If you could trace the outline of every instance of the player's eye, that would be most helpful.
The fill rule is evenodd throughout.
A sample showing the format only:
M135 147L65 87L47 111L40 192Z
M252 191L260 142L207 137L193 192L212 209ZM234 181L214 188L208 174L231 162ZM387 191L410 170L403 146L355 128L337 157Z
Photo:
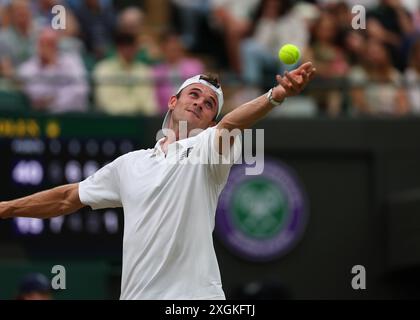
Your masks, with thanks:
M206 101L206 106L208 109L212 109L213 108L213 104L209 101Z
M190 92L190 95L194 97L195 98L199 97L197 96L199 95L195 92Z

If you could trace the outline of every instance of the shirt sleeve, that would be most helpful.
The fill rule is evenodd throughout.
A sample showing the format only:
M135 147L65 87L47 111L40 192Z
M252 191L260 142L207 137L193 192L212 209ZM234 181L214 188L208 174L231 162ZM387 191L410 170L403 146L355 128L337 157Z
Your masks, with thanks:
M120 192L120 181L118 171L122 161L122 156L109 164L103 167L83 181L79 183L79 197L81 202L86 205L91 207L93 210L107 208L122 207Z
M237 162L241 158L242 154L242 143L240 134L235 136L234 144L230 148L222 157L216 149L215 142L215 138L217 130L216 127L211 127L201 133L202 145L202 151L205 158L206 163L208 163L208 168L210 175L214 180L216 184L225 184L227 180L230 170L233 164Z

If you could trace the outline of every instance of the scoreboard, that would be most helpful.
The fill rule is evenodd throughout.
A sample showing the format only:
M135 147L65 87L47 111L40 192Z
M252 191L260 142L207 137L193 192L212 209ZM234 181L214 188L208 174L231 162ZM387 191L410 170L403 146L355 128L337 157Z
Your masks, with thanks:
M25 196L60 185L82 181L103 166L125 153L141 148L150 147L151 135L145 135L148 124L146 118L109 117L96 115L30 116L0 114L0 202ZM92 210L87 207L75 213L50 219L19 218L0 220L0 241L2 245L18 245L28 256L39 257L61 256L66 257L112 257L121 254L123 223L123 209ZM149 141L147 147L144 141Z

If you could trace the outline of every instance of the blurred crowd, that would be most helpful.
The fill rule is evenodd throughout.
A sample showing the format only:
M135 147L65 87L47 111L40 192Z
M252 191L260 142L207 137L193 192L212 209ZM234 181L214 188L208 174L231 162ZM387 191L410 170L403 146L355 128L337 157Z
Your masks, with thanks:
M50 112L101 112L113 115L125 115L140 114L148 116L161 115L166 111L169 98L187 77L208 71L219 72L228 102L226 111L274 86L274 75L294 68L306 61L313 61L319 74L304 93L303 108L308 105L308 113L332 116L366 114L396 116L420 113L420 0L323 0L302 1L292 0L172 0L162 1L162 12L167 12L164 23L151 21L151 9L147 1L127 1L128 6L120 7L110 0L0 0L0 110L10 101L13 108L19 109L18 101L34 110ZM301 50L301 60L293 66L283 65L278 58L278 48L287 43L296 44ZM57 4L65 6L65 29L52 29L52 21L57 17L51 10ZM361 27L365 21L357 20L352 8L361 3L366 9L365 28L355 29L355 19ZM24 96L24 100L9 100L15 94Z

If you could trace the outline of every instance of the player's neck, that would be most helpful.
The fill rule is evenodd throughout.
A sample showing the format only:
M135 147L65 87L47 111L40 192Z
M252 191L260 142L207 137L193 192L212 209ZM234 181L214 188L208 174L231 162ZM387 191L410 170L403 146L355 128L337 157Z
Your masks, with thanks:
M168 125L168 130L165 134L165 139L161 142L161 146L162 150L165 154L165 157L167 154L168 146L176 141L184 139L188 137L188 132L184 130L180 130L180 128L178 124L174 124L172 120L171 119L169 126Z

